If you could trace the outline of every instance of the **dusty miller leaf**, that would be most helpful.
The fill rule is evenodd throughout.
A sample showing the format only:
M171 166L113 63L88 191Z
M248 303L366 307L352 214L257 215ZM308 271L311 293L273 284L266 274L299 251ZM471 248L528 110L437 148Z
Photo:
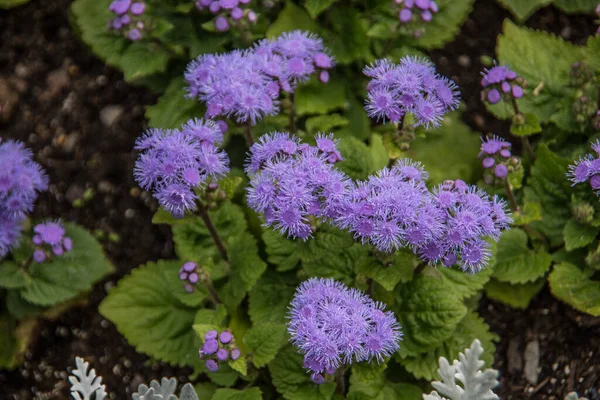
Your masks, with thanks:
M70 391L73 398L77 400L90 400L93 398L96 400L103 400L106 396L105 385L102 385L102 377L96 375L96 371L92 368L88 371L89 363L84 361L81 357L75 357L76 367L72 372L72 375L68 378L71 385Z

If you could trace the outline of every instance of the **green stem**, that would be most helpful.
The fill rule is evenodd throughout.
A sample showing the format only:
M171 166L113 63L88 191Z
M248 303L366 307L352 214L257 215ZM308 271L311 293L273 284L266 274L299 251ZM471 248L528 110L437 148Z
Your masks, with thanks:
M335 373L336 393L342 396L345 396L346 392L346 388L345 381L344 377L346 368L342 365Z
M203 204L199 202L198 207L198 211L200 216L208 230L220 254L224 261L228 262L228 258L226 250L224 245L208 213L206 208Z
M508 181L509 180L505 178L504 180L505 184L505 188L506 194L508 198L513 212L517 212L519 211L519 207L513 192L512 187Z
M531 160L535 160L535 155L532 148L531 144L527 136L522 136L521 139L523 146L523 147L525 151L531 159ZM511 95L511 100L514 111L515 112L515 116L521 116L524 118L523 114L520 112L516 98L512 97Z
M254 143L254 141L251 130L251 125L252 127L250 120L248 120L244 125L244 135L248 144L248 146L252 146Z

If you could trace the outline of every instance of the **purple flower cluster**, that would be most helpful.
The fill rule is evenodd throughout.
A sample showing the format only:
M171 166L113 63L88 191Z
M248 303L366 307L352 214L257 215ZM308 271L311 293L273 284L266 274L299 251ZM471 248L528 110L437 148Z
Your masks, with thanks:
M257 212L264 215L266 226L273 226L288 237L306 239L312 234L312 225L318 217L348 231L364 243L370 243L381 252L391 252L408 246L426 262L451 266L457 263L465 270L472 272L480 270L487 262L490 246L484 239L488 237L497 240L503 230L508 229L511 219L506 210L506 203L497 197L491 198L483 191L459 181L448 181L431 192L424 183L429 176L420 163L404 158L391 168L384 168L364 181L353 182L333 166L341 157L331 136L317 135L317 146L310 146L285 133L275 133L264 136L251 147L246 172L250 177L247 199L248 205ZM491 146L484 146L486 151L493 152ZM499 157L504 145L500 144Z
M32 211L39 192L47 189L48 181L40 165L33 161L33 155L21 142L11 141L0 142L0 257L4 256L17 244L26 214Z
M199 355L200 359L206 359L205 365L210 372L216 372L219 368L219 362L236 361L241 355L240 349L236 348L234 338L231 332L226 330L219 333L215 330L210 330L205 334L203 347L199 351Z
M569 166L569 170L567 176L574 185L588 181L593 191L600 196L600 139L591 145L592 149L597 155L589 154L582 157L573 164Z
M484 88L482 93L485 99L491 104L497 104L502 98L509 99L513 98L518 99L524 96L523 84L523 80L519 78L516 72L510 70L508 66L495 66L492 68L484 70L481 82L481 86Z
M245 8L251 0L197 0L195 3L197 9L201 11L207 10L214 15L218 15L214 21L215 27L218 31L223 32L229 30L231 24L236 25L240 23L245 18L252 23L256 22L257 18L257 14L253 10Z
M482 163L483 167L487 169L492 170L495 177L501 179L506 178L509 172L506 164L512 155L510 149L512 144L496 136L485 138L482 142L481 148L478 157L483 158Z
M437 3L432 0L395 0L395 2L400 8L398 16L401 23L406 24L420 20L427 23L431 21L433 17L433 14L437 13L439 10Z
M437 208L424 182L428 175L423 169L420 163L414 163L407 159L399 161L392 169L385 168L364 182L358 182L354 188L349 193L344 210L335 221L338 226L348 230L364 243L368 242L374 245L380 251L391 252L400 248L409 246L415 248L430 242L441 236L443 226L441 222L444 216L442 210Z
M337 217L340 207L345 200L347 191L351 183L347 176L333 168L333 164L342 159L332 135L317 135L316 146L301 144L298 138L285 133L276 132L262 136L250 149L250 155L247 161L246 172L251 177L247 193L247 204L257 212L264 214L267 226L274 226L282 233L290 237L306 239L311 235L311 217L329 219Z
M146 7L145 3L140 0L113 0L108 9L115 14L114 18L108 22L109 28L123 33L125 37L132 41L137 41L141 39L145 26L141 18L145 11Z
M512 220L507 211L507 206L505 201L497 196L491 198L488 194L474 186L470 186L459 180L454 181L446 181L435 189L433 193L433 199L443 216L441 235L416 249L417 254L424 260L432 264L440 263L448 267L458 263L463 270L473 273L481 270L483 266L487 264L490 254L490 244L483 239L488 237L494 240L498 240L503 230L508 229Z
M374 301L363 293L355 289L351 289L332 279L311 278L299 286L290 306L288 329L292 342L304 356L304 365L310 372L312 381L319 384L324 382L323 372L332 375L340 365L356 362L376 360L380 362L386 357L393 355L397 350L402 336L398 322L391 311L385 311L385 304Z
M395 122L403 121L404 116L408 113L414 114L415 120L415 126L424 126L428 128L439 125L445 113L458 107L459 103L459 96L456 84L452 81L439 75L431 63L423 59L408 56L401 59L398 65L385 59L378 60L373 64L365 68L363 72L372 79L367 86L368 94L365 108L370 117Z
M169 130L151 129L136 142L135 149L142 151L134 167L134 175L139 185L146 190L152 190L160 205L176 217L182 217L186 211L195 211L197 196L193 190L201 187L210 179L215 180L225 175L229 170L229 160L226 154L215 146L223 141L223 134L218 124L210 120L192 119L180 129Z
M54 222L48 221L34 226L34 235L32 241L36 248L33 254L33 260L37 263L43 263L49 254L46 250L45 247L50 249L55 256L62 256L64 253L69 252L73 249L73 243L70 237L65 236L65 229L60 221Z
M195 287L200 280L200 272L201 272L196 263L192 262L187 262L179 269L179 276L180 280L184 283L184 288L186 292L191 293L193 292Z
M274 115L279 111L278 100L281 91L292 93L299 82L306 81L312 73L319 71L321 82L327 82L329 78L327 70L334 66L334 61L327 53L320 38L307 32L295 31L285 33L272 41L266 39L256 44L254 48L245 51L235 50L229 53L203 55L190 63L185 73L185 78L188 84L188 98L198 98L207 104L206 118L211 118L221 115L236 119L240 123L249 121L252 125L267 115Z

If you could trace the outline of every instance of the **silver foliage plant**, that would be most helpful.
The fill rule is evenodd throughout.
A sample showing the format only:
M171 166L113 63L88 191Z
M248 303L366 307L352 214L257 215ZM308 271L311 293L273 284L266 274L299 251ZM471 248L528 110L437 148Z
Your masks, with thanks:
M465 350L465 354L459 353L459 360L455 360L451 366L446 358L440 356L439 363L440 367L438 371L443 381L435 381L431 383L435 390L428 394L423 395L423 400L496 400L500 398L491 390L499 384L498 377L498 371L493 369L487 369L482 372L481 369L485 363L479 359L484 350L479 340L475 339L470 348ZM462 384L458 385L457 380Z
M484 364L480 357L484 350L479 340L475 339L470 348L465 350L465 354L459 352L459 360L455 360L451 366L446 358L440 356L438 371L443 381L435 381L431 383L435 390L428 394L423 394L423 400L496 400L500 398L491 390L499 384L498 378L499 372L494 369L488 369L481 371ZM567 395L564 400L589 400L572 392ZM459 380L460 385L455 381Z
M71 385L71 395L76 400L104 400L107 395L105 389L105 385L101 384L102 378L98 376L93 368L88 373L87 371L89 364L79 357L75 358L76 367L69 378ZM149 386L141 383L138 387L138 391L132 395L133 400L199 400L197 395L192 385L188 383L182 387L179 397L175 394L177 386L177 380L174 378L162 378L160 384L157 380L152 380Z

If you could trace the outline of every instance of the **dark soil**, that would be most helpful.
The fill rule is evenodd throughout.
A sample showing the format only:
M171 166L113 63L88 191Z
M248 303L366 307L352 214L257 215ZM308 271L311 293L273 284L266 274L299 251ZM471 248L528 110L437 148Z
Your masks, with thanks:
M66 371L78 354L91 362L117 399L128 399L139 383L162 376L176 376L185 382L186 371L154 362L134 351L110 323L98 314L97 307L109 287L136 266L150 260L171 257L173 253L169 230L150 223L154 205L147 194L139 191L132 178L133 142L145 128L144 107L156 98L146 90L125 84L119 72L107 67L80 43L68 24L68 0L36 1L14 10L0 12L0 130L1 137L24 140L48 172L53 183L49 192L43 195L38 203L35 217L56 216L105 233L104 248L118 270L113 276L95 286L87 306L71 310L55 321L42 323L35 342L27 353L25 364L14 372L0 372L1 397L9 399L68 399ZM503 399L561 399L568 391L576 390L594 400L600 400L600 320L584 316L557 301L545 290L526 311L513 310L484 299L479 311L501 339L497 347L495 367L501 371L501 386L498 392ZM480 132L507 133L507 125L488 114L479 99L480 55L494 56L495 37L500 33L502 20L509 15L491 0L476 1L475 9L457 39L432 55L442 73L453 77L460 87L466 104L465 121ZM550 31L581 44L595 29L592 17L566 16L549 6L538 12L527 22L529 26ZM524 377L524 354L535 355L535 346L539 346L539 375L536 383L528 383ZM76 208L87 189L92 189L95 195Z

